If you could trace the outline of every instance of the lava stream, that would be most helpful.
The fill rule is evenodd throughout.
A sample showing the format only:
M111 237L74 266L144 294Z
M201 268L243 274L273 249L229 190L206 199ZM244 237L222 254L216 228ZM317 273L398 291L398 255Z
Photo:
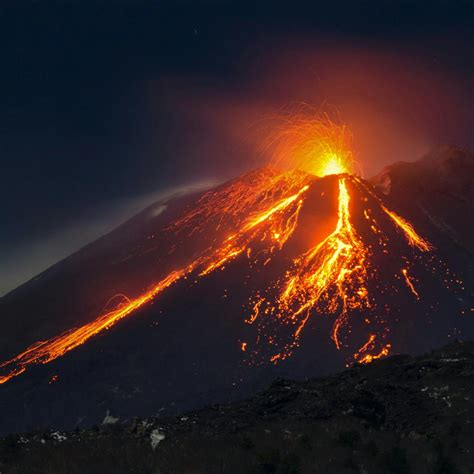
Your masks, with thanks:
M273 361L290 356L292 346L296 346L301 332L308 320L311 310L322 304L328 313L340 313L333 326L332 337L338 350L341 346L339 331L346 321L348 309L361 308L370 308L370 302L366 285L367 277L367 263L369 251L351 223L349 206L350 198L345 177L340 177L338 183L339 190L338 203L338 219L334 231L321 242L295 261L294 270L290 273L274 307L270 302L266 301L270 313L274 313L277 317L294 326L294 339L286 351L273 357ZM255 321L265 299L261 298L256 302L253 313L249 320L251 322Z
M367 364L375 360L387 356L390 352L391 346L392 345L388 343L382 346L382 347L377 353L376 350L377 336L374 334L370 334L367 342L354 354L353 358L358 362L362 364Z
M428 252L434 249L432 244L420 236L409 222L393 211L391 211L385 206L380 198L358 177L353 177L354 181L363 189L369 193L379 204L384 213L390 217L393 222L404 234L410 246L414 247L424 252Z
M411 246L416 247L420 250L424 252L430 251L432 249L432 245L427 241L418 235L411 224L394 212L389 210L385 206L381 205L383 210L395 223L404 233L408 241Z
M342 337L342 330L347 327L345 333L351 334L351 323L348 318L351 311L355 310L360 314L364 314L365 324L372 324L370 320L383 320L379 315L373 314L369 320L368 315L375 312L377 306L373 300L374 296L369 295L369 282L377 279L377 270L371 262L374 250L372 246L365 242L351 222L349 183L353 185L355 190L367 191L378 203L380 211L386 214L397 229L401 230L409 245L424 253L433 249L432 245L418 234L410 223L386 207L378 196L360 179L354 176L339 175L338 184L338 205L337 222L334 230L327 237L294 261L293 269L288 273L283 283L278 282L268 288L266 292L271 293L275 287L280 288L276 297L257 295L252 304L251 316L246 321L250 324L262 324L260 320L272 317L292 328L292 337L271 359L272 363L288 358L299 344L300 336L313 311L336 315L332 328L331 337L337 349L347 346ZM388 355L392 345L384 342L388 328L383 328L377 334L371 334L368 341L357 350L352 356L357 362L368 363L375 359ZM369 229L377 236L382 254L388 254L386 248L389 238L377 227L375 219L369 216L373 209L362 209L362 213L369 222ZM400 269L408 288L419 301L420 297L406 268ZM274 346L274 336L269 336L268 342Z
M204 276L222 267L249 248L249 244L254 240L267 240L266 253L271 253L275 247L281 248L294 231L299 213L302 205L301 195L307 191L310 186L304 185L294 194L274 202L261 212L252 214L247 220L239 232L228 237L217 249L205 252L183 268L173 271L157 283L148 291L134 299L124 299L117 308L101 315L91 322L79 327L65 332L46 341L37 342L15 357L0 364L0 368L6 372L0 379L0 385L24 372L31 366L48 363L81 345L97 334L111 327L124 318L130 315L177 282L195 271L199 271L199 276Z

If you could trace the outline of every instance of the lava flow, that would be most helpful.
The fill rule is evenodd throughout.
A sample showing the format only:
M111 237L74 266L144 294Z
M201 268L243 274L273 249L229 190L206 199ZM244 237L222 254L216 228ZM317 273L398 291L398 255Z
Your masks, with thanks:
M114 310L106 312L91 322L78 328L67 331L46 341L40 341L34 344L12 359L2 363L0 366L6 373L0 377L1 384L26 371L29 367L39 364L46 364L83 344L93 336L111 327L143 306L172 285L197 270L199 276L204 276L220 268L247 250L253 240L268 240L268 245L265 253L271 253L277 248L281 248L294 231L299 213L303 202L301 197L309 188L308 184L302 185L300 179L295 177L295 181L301 186L295 193L282 199L265 199L266 189L259 193L255 193L254 197L259 196L265 203L264 209L251 214L238 232L229 236L217 248L212 250L208 249L186 266L172 272L153 286L150 290L136 298L131 299L124 297L118 306Z
M384 306L370 291L370 286L379 276L373 257L375 251L386 256L389 239L377 220L384 219L402 235L406 243L420 253L432 251L432 245L419 235L408 221L387 208L367 183L354 175L355 165L349 142L350 138L347 128L338 126L327 120L310 121L297 117L272 140L276 166L284 160L284 170L266 170L251 174L248 180L236 180L204 194L193 207L161 231L186 240L198 232L211 234L210 244L198 252L188 263L164 276L147 291L133 298L121 297L118 305L88 323L45 341L38 341L16 356L0 364L0 385L36 365L49 363L81 345L125 318L134 314L167 289L192 275L195 282L218 270L222 270L239 257L264 266L280 251L296 232L306 200L319 178L331 175L337 184L337 212L335 229L319 242L314 243L288 263L288 270L268 288L261 289L253 300L251 314L245 322L257 326L258 337L254 347L251 342L240 342L240 349L247 354L255 354L256 346L266 340L270 346L278 346L269 358L274 364L292 355L310 318L317 314L333 317L331 338L338 350L351 346L351 358L364 364L389 354L392 346L387 340L389 330L384 325ZM351 325L361 318L370 326L364 343L350 343ZM404 260L397 269L398 278L402 275L407 288L418 301L422 297L415 286L416 279L409 274L409 267ZM355 225L352 213L355 205L352 195L357 196L359 207L371 200L359 213L365 217L368 231L362 231ZM284 342L277 344L273 326L276 322L285 328Z
M377 280L377 270L371 263L372 251L373 246L364 243L351 221L349 183L364 189L367 185L358 178L352 176L338 175L338 217L334 231L299 258L295 259L293 268L288 274L283 284L276 282L270 288L281 288L276 298L269 289L269 297L259 294L253 304L253 312L248 322L253 324L261 314L280 320L286 326L292 328L290 342L284 345L283 349L272 356L271 361L275 362L290 357L299 343L300 336L310 317L316 311L325 314L336 314L332 329L331 337L338 350L345 346L341 338L341 331L349 325L348 317L350 312L358 311L366 316L376 307L369 294L369 280ZM368 340L353 354L353 358L360 363L367 363L390 353L391 344L383 341L387 335L388 329L383 329L378 335L370 334ZM401 231L409 245L423 252L431 251L432 246L416 232L410 223L385 207L377 196L368 189L380 206L379 210L389 216L396 228ZM365 218L371 221L370 230L379 237L383 253L388 253L384 248L388 239L376 225L375 219L370 218L368 210L364 210ZM410 291L419 299L420 297L414 286L405 267L401 271Z

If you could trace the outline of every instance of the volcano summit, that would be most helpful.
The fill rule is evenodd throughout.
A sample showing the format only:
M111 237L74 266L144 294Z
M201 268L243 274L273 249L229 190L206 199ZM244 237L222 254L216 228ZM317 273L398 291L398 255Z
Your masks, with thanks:
M169 413L248 395L280 375L300 379L402 352L419 353L450 340L473 336L467 281L472 274L472 256L469 237L459 224L472 210L472 201L456 195L459 185L469 188L462 196L472 196L473 157L450 148L416 163L396 164L368 182L353 173L353 157L346 151L344 133L318 142L318 149L299 138L299 132L279 136L276 157L282 156L281 145L297 166L261 168L206 192L153 205L117 229L74 254L0 300L3 329L1 338L0 397L7 415L2 428L8 431L29 429L46 424L68 427L99 422L108 411L120 417ZM319 167L307 166L310 153L314 154ZM454 212L446 216L449 205Z

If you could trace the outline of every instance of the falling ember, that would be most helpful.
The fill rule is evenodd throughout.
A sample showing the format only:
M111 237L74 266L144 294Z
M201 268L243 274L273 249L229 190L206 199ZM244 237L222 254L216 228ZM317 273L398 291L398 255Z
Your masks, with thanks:
M410 290L415 296L418 300L420 298L419 294L416 290L408 274L408 270L405 268L403 268L402 271L405 281Z
M59 375L53 375L50 379L48 383L50 385L57 381L59 377L57 376Z

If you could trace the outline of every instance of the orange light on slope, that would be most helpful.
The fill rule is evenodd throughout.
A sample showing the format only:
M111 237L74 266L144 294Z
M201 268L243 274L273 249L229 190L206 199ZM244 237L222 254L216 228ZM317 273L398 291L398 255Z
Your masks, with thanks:
M389 355L391 348L391 344L387 343L387 344L381 346L377 339L377 335L373 334L369 334L369 338L365 344L353 355L354 360L361 364L369 364L375 360ZM378 345L379 349L376 349Z
M433 245L428 241L420 236L409 222L393 211L389 210L383 203L379 196L377 196L359 177L353 177L354 181L367 191L371 196L377 200L385 214L389 216L391 220L395 223L396 227L402 231L410 246L417 248L423 252L428 252L434 249Z
M367 289L367 260L370 253L350 222L350 197L345 178L341 177L338 182L339 191L338 200L338 219L334 231L295 262L294 268L289 274L275 305L269 304L271 313L295 326L292 346L297 345L300 334L306 324L313 309L318 308L323 312L338 314L333 327L332 338L339 349L342 344L339 337L339 331L346 321L348 309L371 307ZM264 297L254 304L254 311L248 322L257 320ZM274 361L287 357L291 352L291 347L285 352L272 357Z
M0 376L0 384L4 383L27 370L31 366L41 364L46 364L83 344L97 334L113 326L119 321L132 313L141 307L192 270L198 262L194 262L190 265L180 270L171 272L168 276L163 279L150 290L139 297L131 300L125 300L115 309L100 316L91 322L75 329L69 330L46 341L40 341L34 344L15 357L0 364L0 369L6 369L7 374Z
M388 356L392 347L391 344L386 344L377 352L375 352L375 346L376 338L375 334L371 334L368 341L354 354L354 359L361 364L369 364L375 360L384 357Z
M165 290L194 271L200 271L199 276L204 276L222 267L247 249L253 240L261 241L268 235L274 236L278 234L278 245L280 249L294 231L302 203L301 196L308 189L308 185L304 185L294 194L276 201L271 199L266 208L248 218L239 232L226 239L218 248L208 254L201 255L189 264L181 269L173 271L153 286L153 288L136 298L132 299L124 298L120 304L114 310L104 313L94 320L80 327L65 332L46 341L37 342L15 357L0 364L0 368L7 373L0 376L0 385L27 370L31 366L48 363L83 344L92 337L110 328L118 322L145 305ZM271 252L274 247L274 238L271 237L267 251Z
M420 236L416 232L411 224L403 218L394 212L389 210L385 206L381 206L383 210L404 233L408 241L411 246L416 247L420 250L424 252L428 252L433 248L431 244Z
M170 231L178 235L186 231L190 235L204 230L209 231L209 223L215 221L216 225L215 230L219 229L225 219L230 220L238 227L249 221L249 215L256 216L263 212L272 208L275 203L298 192L307 180L308 176L304 173L293 170L283 173L265 169L252 173L247 182L243 183L238 179L224 187L208 191L197 201L196 206L177 219L165 230Z
M341 329L346 328L346 334L351 332L351 323L348 318L351 310L362 310L371 311L376 308L369 295L369 279L375 279L377 270L370 263L372 252L371 247L367 246L351 222L349 183L355 184L355 190L360 189L363 193L367 192L375 198L377 208L383 211L403 234L410 245L423 252L433 249L430 243L417 234L412 225L384 206L381 200L360 178L353 176L339 176L338 182L339 192L337 200L338 206L338 219L334 231L314 247L295 260L293 268L287 275L283 283L277 281L266 290L272 293L272 288L280 288L278 296L273 300L258 293L252 304L251 316L247 320L248 324L259 323L266 316L270 315L292 328L292 337L281 351L271 356L270 360L276 363L289 357L298 345L300 336L314 310L322 314L336 314L332 330L332 338L338 350L346 345L341 339ZM368 342L352 355L358 362L367 363L390 354L391 344L382 342L386 336L388 327L372 335ZM374 225L375 221L371 216L373 208L362 209L362 213L369 222L369 229L376 234L383 253L389 239L381 229ZM401 270L409 289L418 299L419 296L406 269ZM366 197L360 202L368 202ZM272 345L272 337L268 341ZM366 316L365 320L370 323Z

